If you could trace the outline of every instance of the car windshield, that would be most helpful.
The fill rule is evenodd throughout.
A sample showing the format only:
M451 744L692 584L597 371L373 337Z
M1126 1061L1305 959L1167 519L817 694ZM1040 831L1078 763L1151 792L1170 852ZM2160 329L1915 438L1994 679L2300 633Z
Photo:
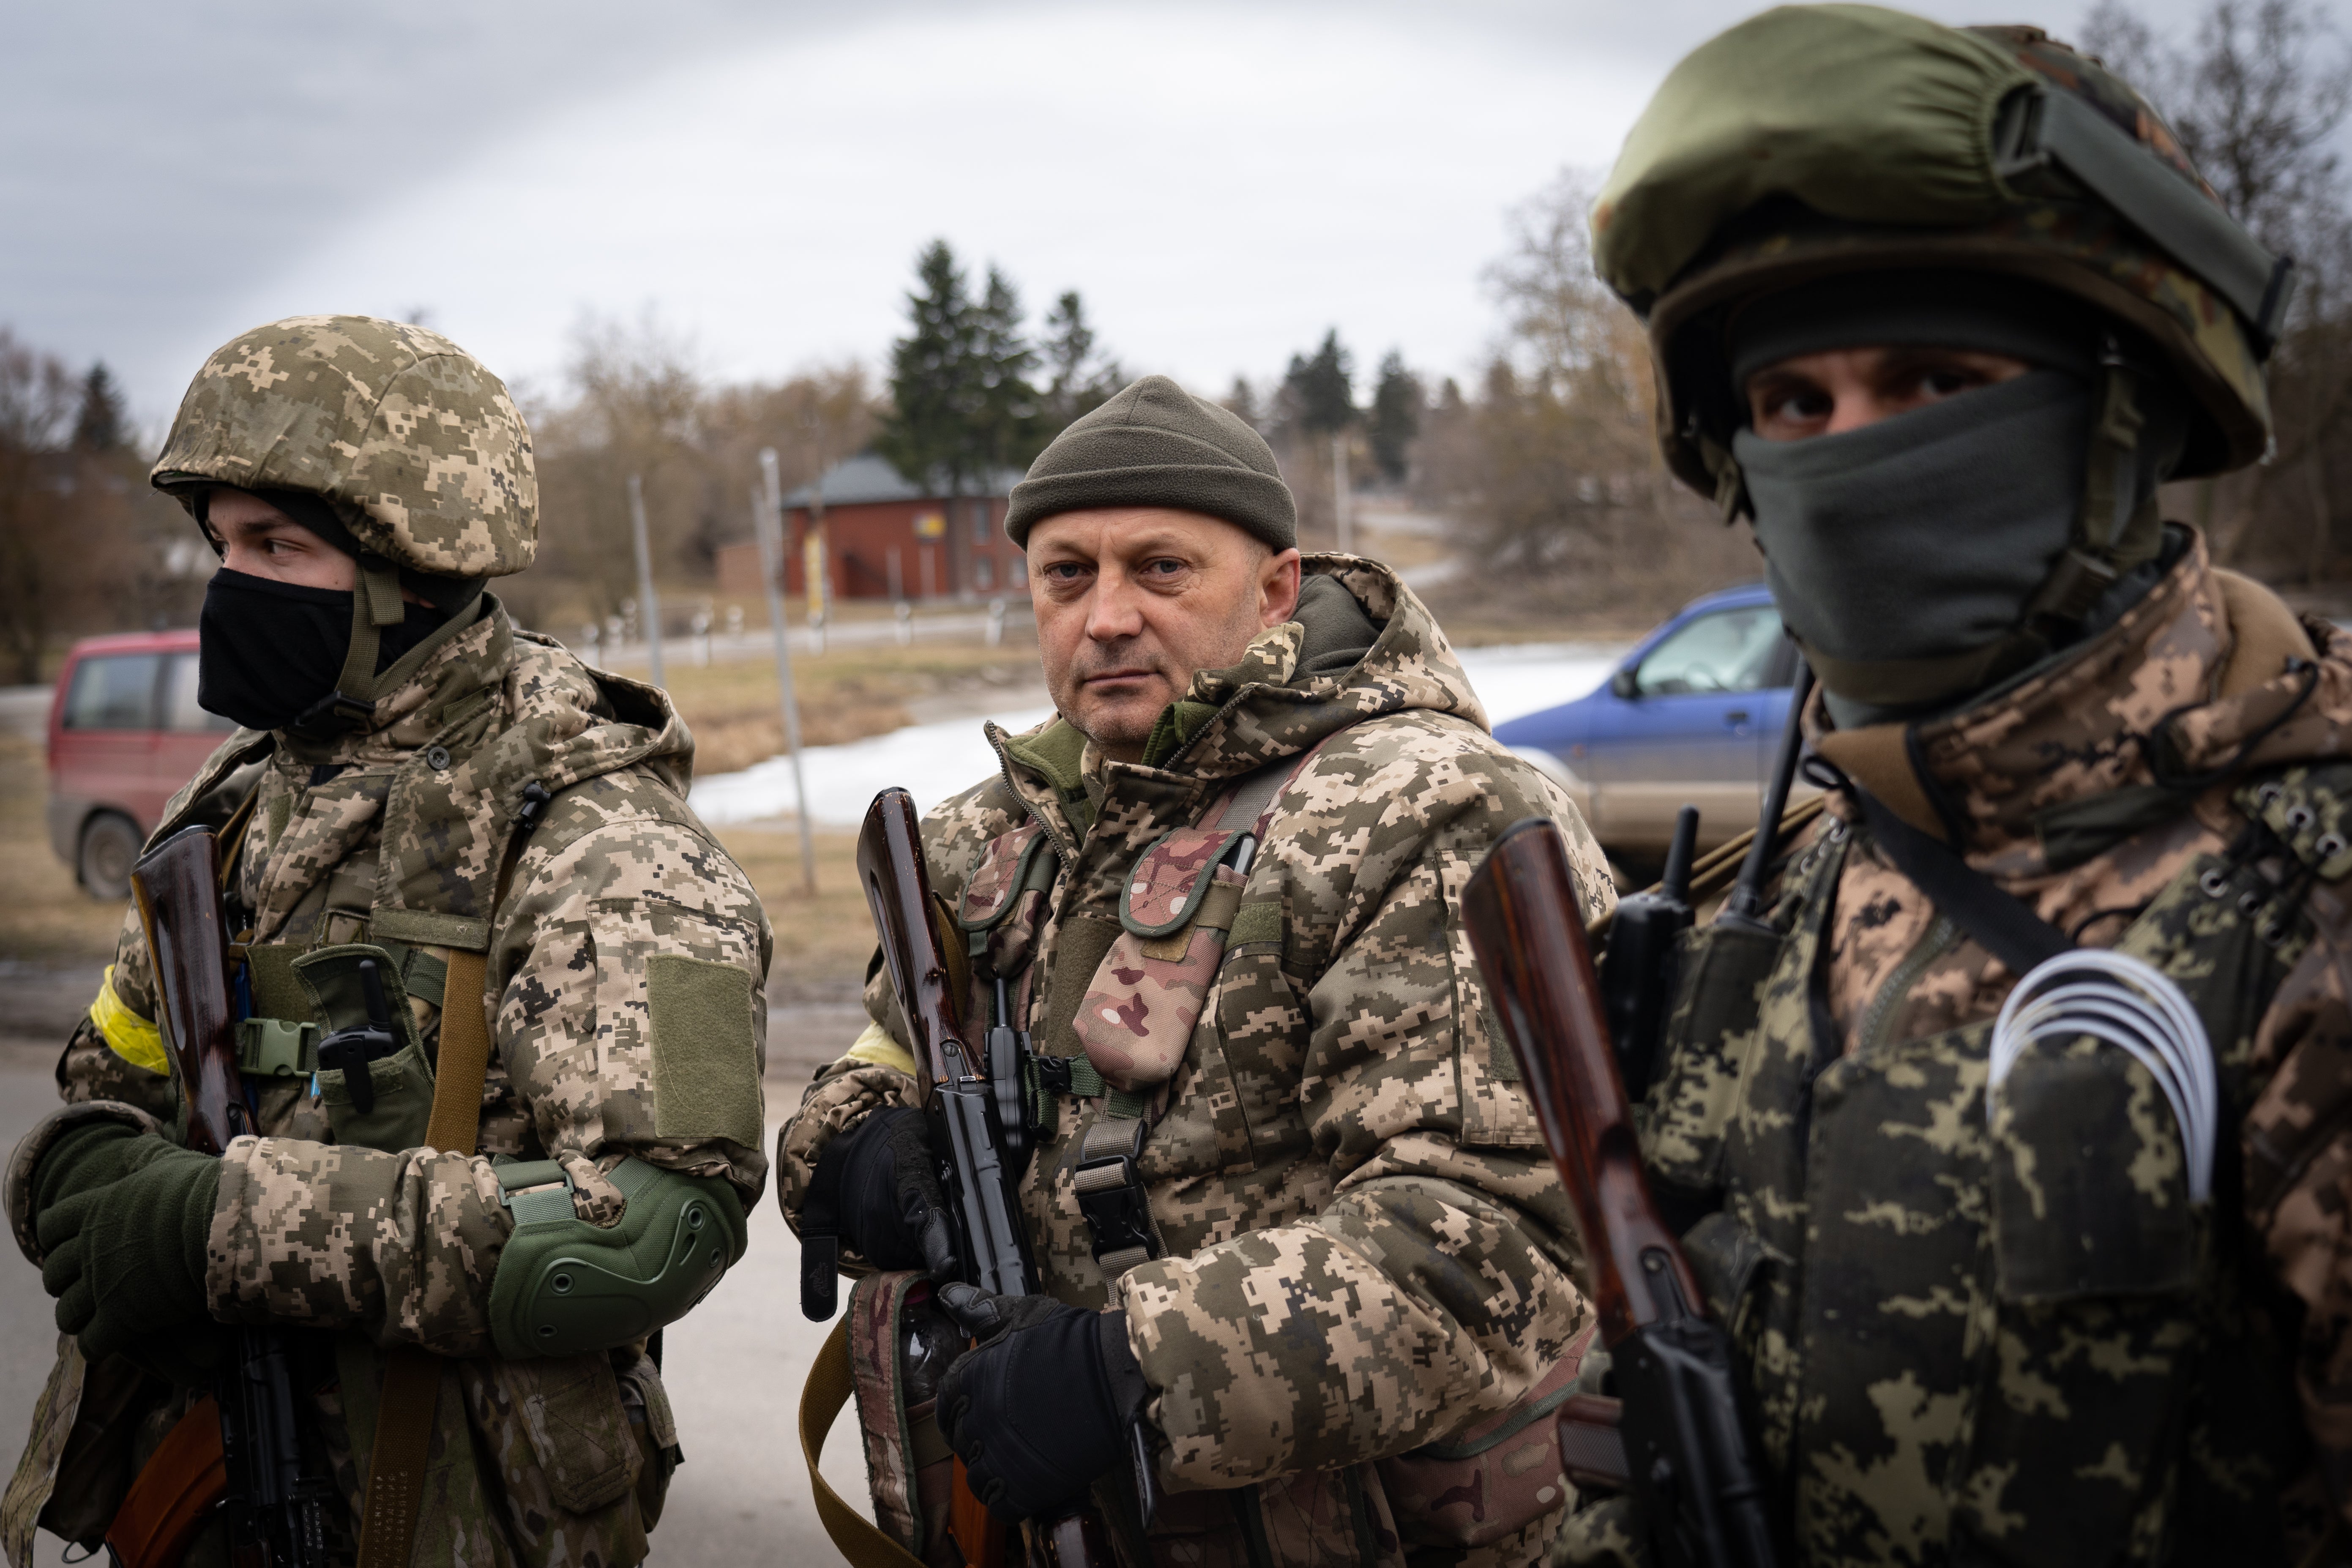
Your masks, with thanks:
M1644 695L1747 691L1775 684L1773 666L1782 629L1776 610L1770 605L1718 611L1699 616L1669 635L1642 660L1635 676L1636 689Z

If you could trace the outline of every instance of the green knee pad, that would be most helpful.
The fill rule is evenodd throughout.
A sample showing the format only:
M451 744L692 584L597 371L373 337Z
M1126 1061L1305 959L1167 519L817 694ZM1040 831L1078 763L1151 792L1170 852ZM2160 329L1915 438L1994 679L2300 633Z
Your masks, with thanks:
M747 1246L746 1218L731 1187L722 1179L685 1176L630 1156L609 1173L627 1200L622 1221L606 1230L574 1217L570 1177L555 1161L498 1166L502 1198L517 1221L493 1278L490 1308L493 1340L499 1354L509 1359L572 1355L607 1349L641 1338L682 1317L711 1289Z

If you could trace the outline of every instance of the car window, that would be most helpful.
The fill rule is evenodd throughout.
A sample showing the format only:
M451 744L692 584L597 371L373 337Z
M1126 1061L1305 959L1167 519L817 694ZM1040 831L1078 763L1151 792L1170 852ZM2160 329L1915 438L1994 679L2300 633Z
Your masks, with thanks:
M199 661L195 654L174 655L166 676L163 729L181 732L229 732L236 727L233 721L204 710L197 704Z
M155 691L162 656L152 654L99 656L79 660L75 668L62 721L64 728L71 730L142 730L153 728Z
M1780 620L1772 605L1722 610L1700 616L1672 633L1643 658L1635 674L1636 690L1644 695L1748 691L1787 683L1786 678L1774 680L1782 639Z

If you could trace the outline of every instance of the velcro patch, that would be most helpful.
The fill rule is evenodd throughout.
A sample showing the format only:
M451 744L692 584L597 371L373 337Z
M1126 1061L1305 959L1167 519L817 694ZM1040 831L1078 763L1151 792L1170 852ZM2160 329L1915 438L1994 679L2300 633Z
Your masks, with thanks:
M751 974L735 964L657 953L647 960L647 1005L650 1026L656 1137L684 1139L718 1138L756 1149L762 1142L763 1107L757 1059Z

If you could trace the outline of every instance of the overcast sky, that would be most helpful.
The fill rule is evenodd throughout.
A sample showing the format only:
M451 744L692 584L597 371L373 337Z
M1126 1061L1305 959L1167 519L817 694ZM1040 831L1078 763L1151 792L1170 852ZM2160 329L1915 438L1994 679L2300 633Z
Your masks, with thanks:
M717 377L778 377L813 363L886 353L919 245L943 235L969 262L1002 264L1037 314L1066 287L1083 290L1104 342L1133 371L1165 370L1203 392L1273 372L1336 325L1366 370L1390 347L1440 375L1471 368L1496 326L1480 271L1505 246L1505 214L1565 165L1605 167L1649 91L1679 55L1758 6L1716 0L1549 0L1066 5L869 0L854 8L794 0L404 0L399 6L182 0L11 5L0 85L0 325L79 367L101 358L125 379L138 419L158 427L205 353L244 328L294 312L348 311L426 318L517 384L559 393L569 335L586 314L657 315ZM2014 20L2021 5L1937 3L1920 7L1950 21ZM2036 18L2063 37L2080 20L2082 0L2058 0ZM2158 27L2185 26L2190 0L2146 0Z

